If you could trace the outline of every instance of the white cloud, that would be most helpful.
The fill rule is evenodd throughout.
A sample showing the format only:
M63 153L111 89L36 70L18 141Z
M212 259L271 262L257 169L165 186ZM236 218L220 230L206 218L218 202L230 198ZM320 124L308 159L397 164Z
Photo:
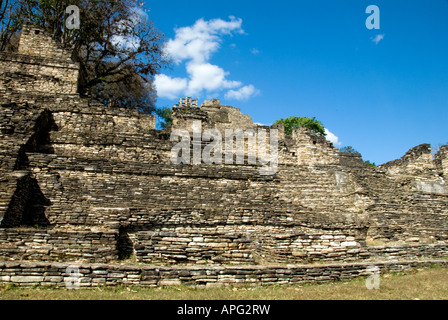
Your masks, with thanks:
M242 100L247 100L253 96L254 96L260 93L253 85L248 85L236 90L230 90L226 93L225 98L229 99Z
M236 81L231 81L224 79L228 73L218 66L207 63L197 64L192 63L187 65L187 71L190 76L190 80L188 84L188 92L190 95L199 94L202 90L211 91L215 91L221 89L235 88L241 86L243 83Z
M338 146L339 146L343 143L339 142L339 138L327 129L325 127L326 139L329 141L333 143L333 145Z
M380 34L376 35L377 36L371 38L373 43L377 44L382 40L384 39L385 35L386 34Z
M183 27L175 29L175 38L169 40L165 48L165 52L171 57L176 64L184 66L187 74L186 78L172 78L166 75L160 75L156 77L155 83L159 97L173 99L183 95L190 96L200 97L201 94L208 93L218 94L224 90L235 89L228 92L225 97L239 100L248 98L258 92L253 85L243 86L243 82L227 79L229 73L219 66L210 63L211 56L219 50L223 35L244 34L242 27L242 20L231 16L227 21L220 19L214 19L207 21L200 19L195 22L192 26Z
M205 21L202 19L197 20L193 26L179 28L175 30L176 34L174 39L170 39L167 43L166 47L166 51L173 59L177 64L185 60L191 60L195 63L202 63L208 61L213 53L219 49L221 40L220 36L225 35L231 35L232 32L239 33L243 33L241 26L243 21L234 17L230 17L230 21L225 21L221 19L214 19L209 21Z
M188 84L187 80L182 78L172 78L164 74L160 74L155 76L154 82L157 89L158 95L164 97L171 99L178 98L181 93L187 88Z
M254 48L250 50L251 53L255 55L259 54L260 52L258 49Z

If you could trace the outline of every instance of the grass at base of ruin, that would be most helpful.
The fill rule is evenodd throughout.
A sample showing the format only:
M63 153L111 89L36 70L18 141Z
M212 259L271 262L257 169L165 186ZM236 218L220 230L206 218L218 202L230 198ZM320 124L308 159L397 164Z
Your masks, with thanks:
M227 286L218 288L207 288L183 286L148 288L142 287L127 287L123 286L108 288L102 287L76 290L58 289L45 287L33 288L21 288L9 285L0 285L0 300L7 300L138 300L309 300L403 300L448 300L448 268L436 266L431 268L414 270L400 274L385 274L380 277L379 289L367 290L366 285L366 278L361 278L344 282L337 282L321 284L306 284L290 286L242 287Z

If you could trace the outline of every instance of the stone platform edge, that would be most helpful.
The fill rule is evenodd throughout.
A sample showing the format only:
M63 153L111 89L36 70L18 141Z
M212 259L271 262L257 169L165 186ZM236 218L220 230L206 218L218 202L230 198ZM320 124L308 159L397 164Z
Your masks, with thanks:
M43 286L66 287L75 283L81 288L122 285L127 286L147 286L151 287L175 285L203 286L210 287L226 285L289 285L304 283L321 283L352 279L372 275L372 268L376 268L381 274L406 271L408 270L436 265L448 267L448 260L427 259L429 260L384 261L306 265L252 265L230 266L162 266L152 265L146 266L125 264L98 264L67 262L62 263L50 262L0 261L0 284L13 284L26 287L33 286Z

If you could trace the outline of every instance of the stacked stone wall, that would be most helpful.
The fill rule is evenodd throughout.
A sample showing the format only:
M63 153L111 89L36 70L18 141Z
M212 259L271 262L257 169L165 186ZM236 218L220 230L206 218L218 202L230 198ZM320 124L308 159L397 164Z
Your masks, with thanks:
M41 28L28 24L23 26L17 53L9 52L0 52L0 91L30 92L66 94L76 94L78 89L78 85L79 66L71 60L71 52L63 48L54 41Z
M118 232L114 231L93 231L70 229L51 229L25 228L17 228L9 229L0 229L0 257L4 259L46 261L61 261L70 260L94 262L105 262L116 261L118 258L118 250L117 246Z
M28 56L14 53L0 52L0 90L4 90L46 92L50 93L55 92L62 94L73 94L77 92L78 66L71 62L62 62L52 58Z
M363 259L371 256L364 244L367 237L389 241L406 241L417 237L423 241L445 241L448 231L445 225L445 199L434 195L424 195L384 180L384 171L351 165L343 166L339 161L337 152L334 164L297 165L290 162L295 156L285 152L280 160L278 174L271 176L261 176L257 165L172 165L169 160L169 152L173 145L168 134L152 131L139 135L134 131L139 122L139 117L126 112L118 116L133 119L132 128L124 132L126 121L119 122L111 112L100 112L99 106L89 111L81 103L73 112L67 112L68 106L55 106L51 113L56 128L48 133L52 153L25 152L28 168L44 196L52 204L45 207L45 216L50 226L99 226L116 232L120 228L127 234L136 258L143 262L201 263L203 256L217 263L256 263L261 260L274 262L337 261ZM397 200L382 187L381 183L408 197ZM195 242L192 238L201 238L201 232L204 242ZM370 187L370 182L377 183L378 190ZM164 237L164 232L172 233L176 236ZM393 214L385 215L384 210L392 210ZM230 241L228 234L239 241Z
M448 177L448 144L446 145L441 146L437 153L435 155L435 164L439 175L444 177Z
M343 280L349 280L361 277L367 277L372 275L371 267L376 267L380 274L395 272L404 272L412 269L436 265L447 266L447 260L436 260L424 261L411 260L409 261L397 261L370 263L358 263L311 265L292 265L246 266L225 266L221 267L211 266L180 267L144 266L128 266L97 264L78 264L54 263L0 262L0 283L8 284L13 283L22 287L37 286L49 286L62 287L78 285L82 288L120 285L133 286L147 286L152 287L159 286L180 285L205 286L209 287L227 285L262 286L284 284L322 283Z
M156 132L141 134L121 133L122 127L113 125L113 117L95 111L72 113L56 107L52 114L58 129L49 133L53 154L26 152L29 168L51 205L46 208L45 215L51 225L99 226L113 230L124 228L137 260L142 262L179 263L200 263L207 259L219 264L234 263L332 261L357 260L371 257L364 244L367 234L374 239L393 230L394 238L381 237L393 241L419 237L424 241L435 235L437 241L443 241L447 231L442 218L444 201L440 199L439 212L420 218L420 228L403 221L404 214L389 216L385 225L382 219L367 215L381 195L370 192L365 181L375 176L381 181L382 173L354 166L328 165L303 166L280 162L279 173L274 176L261 176L256 165L194 165L174 166L167 160L172 144L167 136ZM403 202L396 210L409 208L409 203ZM429 206L414 206L417 214ZM421 236L420 229L428 233L427 237ZM168 237L163 236L164 231L175 235ZM199 239L202 235L203 242L194 242L193 238ZM239 241L230 241L229 234ZM431 231L431 226L438 226L437 230ZM402 227L394 229L394 222Z
M47 58L56 59L60 61L71 61L71 50L63 48L60 44L55 41L40 27L28 23L24 25L21 32L19 44L18 53L29 56L37 56Z

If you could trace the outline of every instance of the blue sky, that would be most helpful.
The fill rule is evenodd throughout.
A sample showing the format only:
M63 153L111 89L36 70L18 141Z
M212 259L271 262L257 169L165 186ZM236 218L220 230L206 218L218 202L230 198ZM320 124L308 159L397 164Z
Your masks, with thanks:
M172 106L180 97L191 96L202 101L217 97L222 103L240 108L243 113L251 115L254 122L270 124L281 118L292 116L317 117L334 136L336 147L352 146L362 154L364 159L379 164L399 158L411 148L422 143L445 144L448 140L448 0L416 1L385 0L301 1L268 1L228 0L224 1L177 0L173 1L146 1L145 8L150 9L149 17L164 34L167 41L167 50L173 58L172 67L162 70L156 81L159 93L158 106ZM380 29L366 29L366 7L376 5L380 11Z

